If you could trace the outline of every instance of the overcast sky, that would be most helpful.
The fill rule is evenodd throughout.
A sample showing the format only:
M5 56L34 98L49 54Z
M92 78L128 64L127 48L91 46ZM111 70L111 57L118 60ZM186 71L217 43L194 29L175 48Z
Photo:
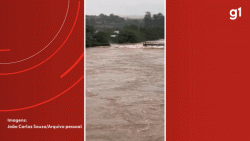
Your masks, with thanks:
M146 10L147 11L151 12L152 16L154 14L163 13L161 14L165 15L164 8L165 8L164 3L165 0L85 0L86 4L86 10L85 8L86 15L98 15L101 13L108 15L112 13L116 15L145 15Z

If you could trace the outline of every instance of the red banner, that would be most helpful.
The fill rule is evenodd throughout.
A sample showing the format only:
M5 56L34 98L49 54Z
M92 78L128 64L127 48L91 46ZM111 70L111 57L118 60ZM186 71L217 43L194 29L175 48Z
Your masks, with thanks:
M167 96L166 103L167 107L166 112L166 136L168 141L185 140L195 141L208 140L216 140L220 141L225 140L249 140L249 128L250 124L249 120L250 114L249 92L250 66L249 58L250 54L249 41L250 30L249 26L250 20L250 3L247 1L194 1L178 0L176 1L167 1L166 5L167 23L167 35L166 64L167 70L166 74L167 80L166 88Z
M4 1L0 2L0 16L1 20L0 25L0 116L0 140L68 140L84 140L84 0L50 0L36 1L30 0L22 1L16 0L14 1Z

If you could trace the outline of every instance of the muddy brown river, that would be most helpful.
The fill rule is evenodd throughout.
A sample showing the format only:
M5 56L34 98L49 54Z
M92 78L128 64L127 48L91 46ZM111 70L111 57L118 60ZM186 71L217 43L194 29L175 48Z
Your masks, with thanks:
M87 48L86 51L86 137L87 141L164 141L164 59L164 47L143 47L142 43L136 44L127 44L121 45L115 44L111 44L111 47L101 47Z

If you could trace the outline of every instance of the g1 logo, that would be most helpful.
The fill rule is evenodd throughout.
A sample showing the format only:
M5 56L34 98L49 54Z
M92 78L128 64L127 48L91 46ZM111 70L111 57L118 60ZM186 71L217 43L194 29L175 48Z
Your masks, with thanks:
M237 11L239 11L239 17L241 17L241 7L239 8L237 9L239 10L235 9L231 9L230 12L230 17L231 15L230 19L233 20L237 19Z

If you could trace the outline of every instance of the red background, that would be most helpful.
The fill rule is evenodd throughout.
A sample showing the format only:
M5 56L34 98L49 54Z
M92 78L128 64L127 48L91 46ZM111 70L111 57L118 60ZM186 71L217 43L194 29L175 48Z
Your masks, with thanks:
M167 18L166 58L167 96L166 103L167 107L166 112L167 141L185 140L198 141L205 140L214 141L249 140L250 134L250 93L250 63L249 59L250 55L250 2L241 0L237 1L222 0L218 1L177 0L173 1L167 0L167 12L166 10ZM231 9L237 9L242 7L242 17L239 17L235 20L230 20L229 13Z
M2 111L4 110L24 108L46 101L56 96L64 91L71 86L84 75L84 58L66 75L62 78L59 77L72 66L83 53L84 49L84 0L70 0L68 15L64 25L56 38L46 49L36 56L20 63L8 64L0 64L0 140L76 140L84 140L84 129L46 129L7 129L8 124L12 125L14 123L7 123L7 118L14 119L28 119L27 123L20 124L37 125L82 125L84 128L84 83L83 79L67 92L55 99L39 106L19 111ZM62 25L67 10L68 0L26 0L24 1L16 0L10 1L0 1L0 49L10 49L10 51L0 52L0 63L17 61L28 57L36 53L46 46L54 37ZM17 74L3 75L7 73L16 72L30 68L40 63L50 56L62 45L64 41L66 41L60 50L50 59L41 65L33 69ZM80 3L79 14L77 17L79 3ZM73 26L76 19L75 27ZM73 27L72 33L70 33Z

